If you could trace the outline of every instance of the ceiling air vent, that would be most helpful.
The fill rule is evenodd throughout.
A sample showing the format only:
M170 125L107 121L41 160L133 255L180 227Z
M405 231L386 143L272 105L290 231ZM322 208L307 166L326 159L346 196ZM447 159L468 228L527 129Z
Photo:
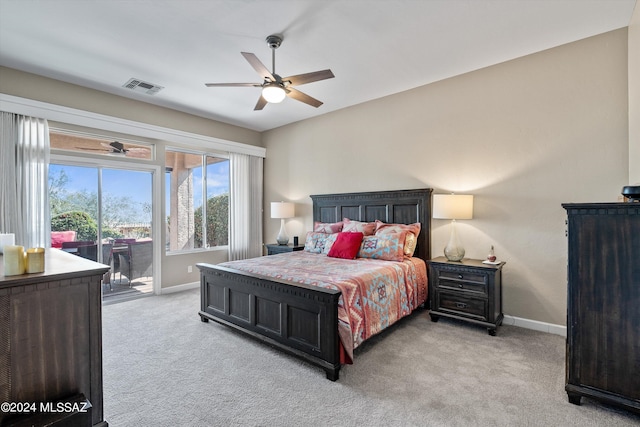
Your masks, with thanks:
M139 79L132 78L122 86L122 87L150 95L154 95L164 87L145 82Z

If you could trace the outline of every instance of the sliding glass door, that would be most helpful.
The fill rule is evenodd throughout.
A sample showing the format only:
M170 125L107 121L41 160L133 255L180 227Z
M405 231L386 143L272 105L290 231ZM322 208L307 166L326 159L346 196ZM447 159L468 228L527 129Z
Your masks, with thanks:
M153 171L77 164L65 164L61 162L49 164L49 188L51 212L52 245L68 252L107 264L112 267L111 273L104 278L103 293L105 300L123 299L153 292L153 231L152 227L153 187Z

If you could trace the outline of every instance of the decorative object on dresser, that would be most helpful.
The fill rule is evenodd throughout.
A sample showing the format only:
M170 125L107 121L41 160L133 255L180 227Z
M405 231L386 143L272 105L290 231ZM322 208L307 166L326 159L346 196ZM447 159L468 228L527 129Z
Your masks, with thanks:
M289 244L285 245L275 244L266 244L267 250L267 255L271 255L290 252L300 251L304 249L304 245Z
M631 202L640 202L640 185L630 186L632 185L628 186L624 186L621 193L626 200L626 201Z
M640 414L640 203L569 203L561 205L566 209L568 230L568 271L566 384L565 388L570 402L579 405L583 396L619 406Z
M492 245L488 254L487 257L486 261L491 262L496 262L497 257L496 257L495 253L494 246Z
M293 355L325 370L327 378L334 381L338 379L340 369L345 360L340 358L344 353L338 323L339 312L344 304L338 305L342 290L267 276L224 266L199 263L201 278L201 307L199 314L203 323L212 320L231 327ZM318 195L312 195L314 223L338 223L344 218L362 222L372 222L379 219L389 224L394 223L410 225L421 223L413 257L405 261L421 263L424 270L424 299L426 299L426 262L430 257L431 189L407 190ZM261 257L247 262L261 260L280 261L286 257ZM316 255L302 251L290 255ZM416 300L421 291L417 290L411 300ZM357 259L347 261L357 263Z
M294 217L294 204L289 202L271 202L271 218L281 219L281 226L276 240L279 245L287 245L289 240L285 227L285 219Z
M2 255L4 246L11 246L15 245L15 234L11 233L3 234L5 233L0 233L0 255L1 253Z
M440 316L448 317L467 321L487 327L489 335L495 336L497 327L501 324L503 319L502 306L502 290L501 275L504 262L496 264L486 264L480 260L468 259L452 262L443 257L439 257L429 261L430 315L432 321L437 322Z
M25 262L25 258L24 247L19 245L6 245L3 250L4 254L3 259L3 275L8 276L23 275L26 269Z
M456 220L463 219L473 219L473 195L442 194L433 196L433 219L451 219L451 231L450 238L444 250L444 254L449 261L461 261L464 257L465 251L463 246L460 242L457 234L456 225Z
M40 410L10 414L0 410L0 426L54 425L106 427L103 417L101 279L110 267L55 249L44 249L44 273L7 276L0 265L0 402L13 402L32 403L39 408L46 404L55 410L50 413L41 413ZM61 404L65 411L57 411Z

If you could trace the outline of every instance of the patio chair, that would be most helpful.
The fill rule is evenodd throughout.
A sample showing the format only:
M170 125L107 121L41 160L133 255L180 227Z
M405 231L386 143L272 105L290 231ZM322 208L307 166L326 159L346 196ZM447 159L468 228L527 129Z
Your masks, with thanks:
M97 244L92 244L88 245L82 245L77 247L77 251L76 254L81 257L92 260L93 261L97 261Z
M118 254L121 273L126 275L130 286L135 279L143 277L151 277L153 273L152 270L152 241L130 243L128 256L123 254Z
M114 244L117 245L122 244L126 244L135 243L137 239L133 238L117 238L114 240Z
M95 244L95 241L66 241L61 243L61 247L63 250L66 249L72 249L77 248L81 246L86 246Z
M113 269L114 281L116 273L120 273L120 277L119 281L122 282L122 273L123 271L121 266L120 261L121 256L129 259L129 244L137 242L135 238L116 238L113 242L112 251Z
M103 279L103 284L108 284L112 292L113 288L111 280L111 276L113 272L112 253L113 244L109 244L103 243L102 246L102 263L110 266L112 268L104 274Z

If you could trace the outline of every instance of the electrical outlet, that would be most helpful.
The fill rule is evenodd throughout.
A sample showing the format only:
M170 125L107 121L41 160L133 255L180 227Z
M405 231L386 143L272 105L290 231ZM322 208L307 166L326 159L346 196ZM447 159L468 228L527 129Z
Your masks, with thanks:
M193 272L193 268L192 265L188 265L187 270L188 273L192 273Z

